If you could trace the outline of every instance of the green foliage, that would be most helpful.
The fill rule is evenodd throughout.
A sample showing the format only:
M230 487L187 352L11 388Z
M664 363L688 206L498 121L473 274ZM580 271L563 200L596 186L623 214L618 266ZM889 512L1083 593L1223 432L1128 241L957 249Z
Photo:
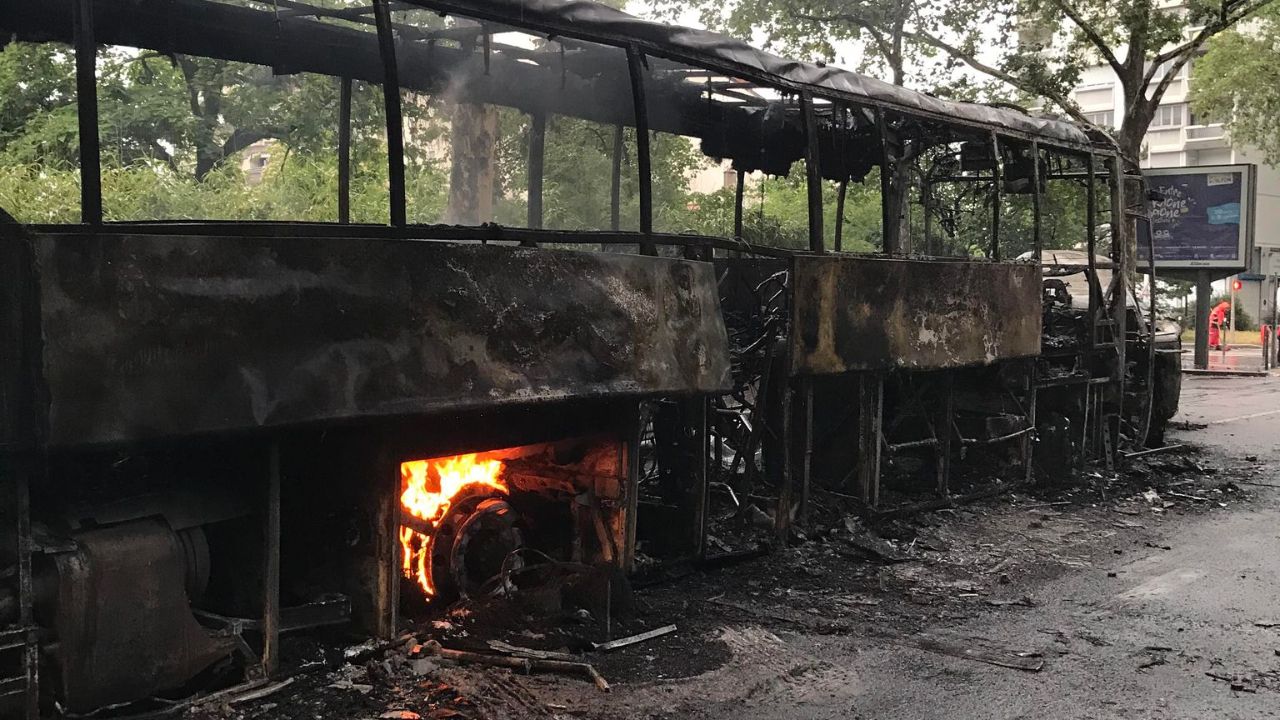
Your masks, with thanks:
M0 145L5 165L38 162L53 165L67 165L75 163L78 155L76 115L74 107L74 60L69 47L53 44L8 43L0 52Z
M127 167L106 167L103 172L104 195L113 200L104 210L108 221L149 219L200 220L211 219L336 221L337 174L335 164L295 155L285 162L268 168L261 184L248 185L237 168L225 165L207 175L202 183L164 167L141 164ZM67 223L80 222L78 169L0 164L0 206L13 213L19 221L34 223ZM352 185L352 217L354 222L387 223L388 205L384 167L380 175L375 172L354 174ZM415 187L430 187L429 177Z
M1258 148L1262 151L1268 163L1274 165L1280 163L1280 7L1272 6L1246 27L1220 35L1209 42L1206 54L1193 66L1192 110L1201 121L1224 123L1233 139Z
M336 220L339 80L315 75L274 76L268 67L108 48L99 54L99 124L102 149L104 214L107 220L195 219L296 220ZM10 43L0 54L0 204L23 222L73 222L79 220L78 135L74 86L74 63L68 47L51 44ZM573 118L555 117L549 122L544 179L544 227L563 229L609 229L613 128ZM388 222L386 151L381 88L358 82L352 88L352 219L357 222ZM444 217L450 179L448 161L437 149L448 136L448 119L432 112L429 98L403 103L407 127L417 134L406 146L406 202L416 220L433 223ZM685 181L705 160L688 139L658 133L651 143L656 230L678 232L702 228ZM515 110L501 109L498 142L499 168L494 206L497 222L521 227L527 220L528 118ZM639 205L634 132L627 130L620 189L622 230L638 228ZM259 139L272 139L271 160L260 182L249 184L240 168L240 151Z
M22 222L33 223L74 223L80 221L80 180L78 170L33 164L18 164L10 162L0 162L0 207Z

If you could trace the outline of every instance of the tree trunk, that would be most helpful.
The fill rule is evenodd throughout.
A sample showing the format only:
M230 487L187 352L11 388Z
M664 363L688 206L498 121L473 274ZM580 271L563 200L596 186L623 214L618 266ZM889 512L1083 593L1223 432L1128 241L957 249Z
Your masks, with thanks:
M453 109L451 120L451 160L449 200L444 221L449 224L478 225L494 221L494 197L498 124L498 113L494 107L459 102Z
M1151 115L1140 102L1131 114L1125 117L1117 141L1124 165L1131 168L1140 167L1142 145ZM1114 246L1124 251L1125 265L1132 270L1137 270L1137 238L1127 217L1112 222L1112 235ZM1133 196L1139 189L1138 185L1125 183L1124 188L1125 192L1123 199L1125 208L1141 206L1141 198Z

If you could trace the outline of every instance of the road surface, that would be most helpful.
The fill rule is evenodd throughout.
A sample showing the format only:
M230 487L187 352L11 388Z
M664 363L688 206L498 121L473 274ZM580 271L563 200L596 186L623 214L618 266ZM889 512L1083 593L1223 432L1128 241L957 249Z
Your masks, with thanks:
M1027 672L920 649L908 638L874 637L872 633L817 633L770 623L729 625L723 637L736 656L723 668L683 683L659 684L602 716L749 720L769 718L853 718L883 720L986 718L1041 720L1099 718L1280 718L1280 490L1251 485L1254 496L1248 501L1165 519L1118 517L1117 526L1159 525L1156 534L1137 539L1120 530L1099 533L1093 544L1102 554L1047 582L1020 587L1034 598L1034 605L994 608L968 619L949 623L944 616L921 630L957 648L971 647L1038 654L1044 660L1040 672ZM1219 378L1187 377L1178 429L1170 440L1209 445L1225 453L1221 462L1257 463L1256 483L1280 483L1280 378Z

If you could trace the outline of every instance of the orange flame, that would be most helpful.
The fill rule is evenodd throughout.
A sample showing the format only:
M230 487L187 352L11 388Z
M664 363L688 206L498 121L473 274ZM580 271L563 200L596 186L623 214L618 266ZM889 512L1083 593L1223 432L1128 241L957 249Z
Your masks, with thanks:
M499 478L503 468L502 460L495 459L478 459L478 454L470 453L451 457L403 462L400 467L404 490L400 499L404 509L413 516L429 522L436 529L450 508L455 497L467 488L485 486L505 493L509 489ZM425 534L407 526L401 526L399 534L402 548L402 571L406 578L416 580L427 596L435 595L436 587L432 577L431 558L434 535Z

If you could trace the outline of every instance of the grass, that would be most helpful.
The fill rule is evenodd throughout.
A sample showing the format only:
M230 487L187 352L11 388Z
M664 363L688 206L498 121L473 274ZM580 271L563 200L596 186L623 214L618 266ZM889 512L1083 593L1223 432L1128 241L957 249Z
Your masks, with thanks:
M1245 346L1249 345L1256 346L1260 345L1260 334L1258 330L1238 330L1225 332L1229 346ZM1181 337L1184 345L1189 348L1193 346L1195 335L1194 330L1187 329L1183 332Z

